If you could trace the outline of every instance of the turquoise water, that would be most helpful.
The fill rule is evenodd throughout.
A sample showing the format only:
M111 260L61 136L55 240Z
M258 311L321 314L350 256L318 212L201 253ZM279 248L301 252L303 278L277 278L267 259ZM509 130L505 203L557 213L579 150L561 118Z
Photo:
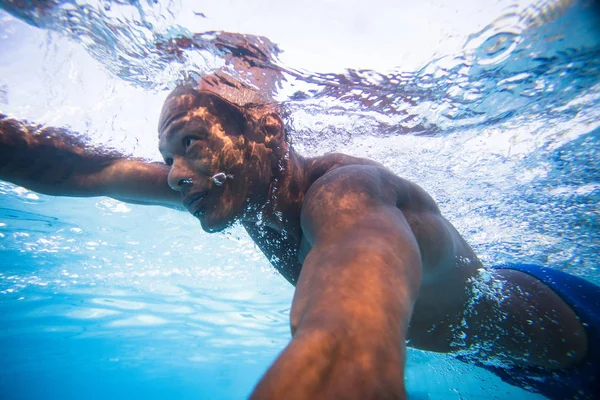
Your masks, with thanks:
M441 209L488 265L506 262L532 262L560 269L599 283L599 174L600 24L591 2L496 2L483 9L474 2L435 2L401 7L384 2L309 2L303 5L263 2L183 3L178 2L64 2L46 14L19 12L27 24L0 10L0 112L85 133L93 144L157 161L156 125L162 100L174 83L224 64L228 53L213 35L195 38L202 49L187 50L179 60L168 56L155 43L180 35L217 30L267 36L282 52L268 46L263 66L279 71L285 79L275 97L286 105L293 144L305 156L337 151L379 160L399 175L419 183L437 199ZM206 235L191 215L161 208L129 205L106 198L82 199L47 197L0 181L0 394L6 399L98 399L111 398L234 399L246 397L263 372L290 339L288 317L293 288L274 271L239 226L219 235ZM446 356L410 350L406 375L409 394L416 399L541 398L500 382L498 378ZM6 10L16 13L7 2L0 2Z

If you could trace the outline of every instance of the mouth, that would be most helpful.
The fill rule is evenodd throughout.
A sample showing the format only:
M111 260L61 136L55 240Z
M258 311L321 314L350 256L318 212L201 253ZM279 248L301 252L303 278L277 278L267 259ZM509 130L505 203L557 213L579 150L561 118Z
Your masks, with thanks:
M183 203L185 207L190 213L196 217L201 215L205 212L201 207L201 201L207 196L208 192L201 192L199 193L188 194L183 200Z

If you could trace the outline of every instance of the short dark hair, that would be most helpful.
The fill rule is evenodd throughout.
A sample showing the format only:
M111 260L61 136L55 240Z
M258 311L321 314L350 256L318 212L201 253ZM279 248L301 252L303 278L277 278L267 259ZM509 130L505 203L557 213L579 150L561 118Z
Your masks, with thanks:
M183 85L175 88L166 98L160 115L158 128L160 132L174 119L186 114L190 109L206 107L210 113L220 118L226 131L237 131L241 133L252 132L257 130L268 131L274 129L283 129L285 134L285 128L281 120L281 108L278 104L271 102L265 102L259 103L249 102L238 104L210 90L198 89L191 85ZM275 122L279 126L272 126Z

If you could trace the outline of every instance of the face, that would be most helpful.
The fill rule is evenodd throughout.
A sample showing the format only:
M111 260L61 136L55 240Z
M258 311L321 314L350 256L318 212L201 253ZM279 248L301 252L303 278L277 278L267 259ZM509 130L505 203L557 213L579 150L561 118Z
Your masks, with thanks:
M269 154L264 147L246 137L244 133L247 128L244 114L239 108L219 98L191 91L174 92L166 101L161 118L159 137L159 149L165 161L170 167L168 179L171 188L181 193L183 204L191 214L199 219L204 230L208 232L221 231L243 216L245 211L251 207L257 191L268 189L270 170Z

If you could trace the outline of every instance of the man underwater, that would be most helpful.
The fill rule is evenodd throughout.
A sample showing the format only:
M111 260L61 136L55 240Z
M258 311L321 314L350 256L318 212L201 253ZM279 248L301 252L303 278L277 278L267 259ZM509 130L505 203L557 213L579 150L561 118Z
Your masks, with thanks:
M600 288L578 278L554 270L528 265L500 266L487 271L455 228L442 216L434 200L418 185L398 177L377 162L336 153L313 158L302 157L290 147L278 105L253 98L252 91L240 84L234 91L216 75L204 79L200 87L182 86L175 89L165 100L159 123L159 148L165 163L152 163L89 151L67 131L20 122L0 114L0 178L41 193L64 196L108 196L131 203L184 207L199 220L205 232L219 232L239 221L272 264L296 288L290 314L292 339L257 385L250 399L405 399L404 374L406 346L431 351L458 354L458 358L490 370L508 382L554 399L595 398L598 389Z

